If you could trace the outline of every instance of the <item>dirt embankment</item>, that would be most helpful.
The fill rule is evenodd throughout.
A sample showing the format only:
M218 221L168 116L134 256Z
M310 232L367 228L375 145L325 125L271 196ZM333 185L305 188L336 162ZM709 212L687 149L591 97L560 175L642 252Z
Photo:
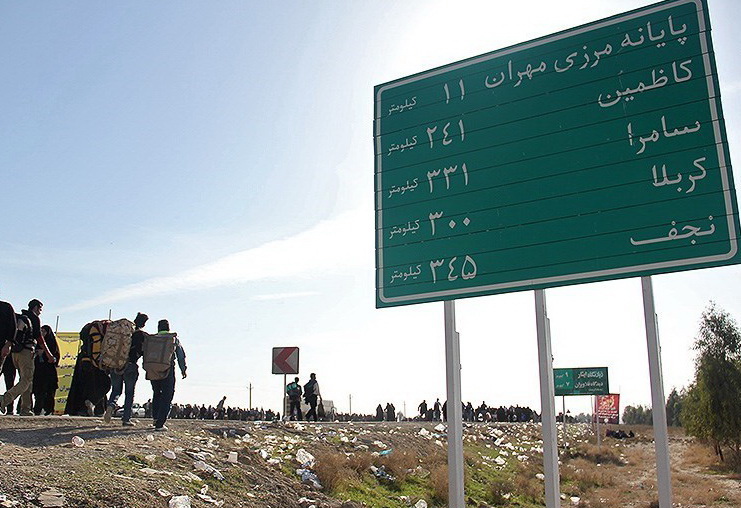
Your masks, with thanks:
M117 508L166 507L173 496L188 496L193 507L309 508L410 507L424 500L430 508L447 505L440 497L435 499L434 470L426 460L445 461L445 431L438 424L400 423L333 423L311 424L181 420L170 421L168 432L156 432L143 420L133 429L105 423L99 418L0 416L0 507L48 506ZM655 461L650 428L636 429L637 437L627 440L604 439L601 451L595 452L594 437L589 426L569 426L571 448L562 450L561 483L565 506L576 501L581 506L647 507L657 499ZM473 424L465 427L468 506L477 507L501 506L542 507L542 449L539 426L531 424ZM675 507L741 506L741 482L727 475L713 473L713 452L674 431L670 438ZM303 479L297 471L308 456L337 458L341 472L352 472L353 479L340 480L335 491L318 490L314 470L322 476L320 467L307 467ZM404 478L391 485L372 464L395 457ZM354 472L343 462L354 456ZM413 457L414 465L399 459ZM365 454L367 464L358 458Z

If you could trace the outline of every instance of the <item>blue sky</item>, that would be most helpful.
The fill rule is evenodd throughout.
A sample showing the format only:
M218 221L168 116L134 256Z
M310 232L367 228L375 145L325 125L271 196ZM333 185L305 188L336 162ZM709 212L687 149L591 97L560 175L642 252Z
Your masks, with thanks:
M248 383L254 384L253 404L278 407L283 377L270 375L270 351L273 346L301 346L301 378L317 371L324 395L345 411L352 393L354 410L371 411L379 401L415 407L421 399L445 398L442 303L381 310L374 309L373 135L373 85L648 4L640 1L573 1L565 2L365 2L271 3L249 2L0 3L0 161L5 219L0 240L0 298L22 308L31 297L45 301L44 321L51 324L60 316L60 330L75 331L92 319L149 313L153 320L168 317L187 348L191 376L178 384L176 402L216 403L225 393L232 404L246 405ZM608 365L613 389L629 404L650 402L640 282L633 279L547 291L556 367ZM463 366L463 400L539 406L537 359L532 292L459 301L458 314ZM739 268L729 267L654 277L667 389L688 384L693 372L691 345L700 315L710 299L739 317ZM737 159L741 73L735 53L740 44L733 1L709 0L732 161ZM149 398L149 386L139 383L137 400ZM584 400L569 401L577 411L587 408Z

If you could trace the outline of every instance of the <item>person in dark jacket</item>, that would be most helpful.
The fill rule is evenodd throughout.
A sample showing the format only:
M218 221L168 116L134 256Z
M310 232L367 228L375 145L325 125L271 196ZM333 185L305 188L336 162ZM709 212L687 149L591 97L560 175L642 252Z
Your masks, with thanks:
M299 383L299 378L295 377L293 382L288 384L286 387L286 393L289 398L289 420L301 420L302 418L301 401L302 389Z
M51 363L41 349L37 347L32 391L34 399L34 414L39 416L42 412L46 415L53 414L55 403L55 396L58 385L57 367L59 360L59 349L54 332L48 324L41 327L41 333L45 343L55 360Z
M137 361L142 357L143 351L143 345L146 334L143 329L149 319L147 315L142 313L138 313L134 320L135 330L132 335L131 344L127 363L122 373L115 372L111 372L110 376L112 389L104 415L104 422L109 423L113 413L116 408L117 402L122 392L125 392L124 407L122 418L122 426L134 426L135 424L131 419L135 388L139 375Z
M99 330L97 322L86 323L80 332L81 347L78 354L68 395L64 413L73 416L92 416L104 414L107 402L107 394L111 386L111 380L109 374L96 367L93 359L91 330Z
M0 403L2 409L13 403L16 398L20 397L20 406L19 415L24 416L32 416L32 391L34 367L34 359L36 346L40 347L50 362L57 362L49 350L41 335L40 315L43 305L39 300L34 299L29 302L27 310L23 310L16 320L18 330L13 341L7 341L0 356L5 357L11 350L13 355L13 361L18 369L20 377L19 382L4 394Z
M7 302L0 302L0 349L7 343L12 344L15 338L17 329L16 318L16 314L11 304ZM13 362L12 355L8 353L0 358L0 362L2 366L0 369L4 378L6 391L13 387L15 383L16 373L16 368ZM13 405L11 404L4 408L8 415L13 413Z
M186 371L187 367L185 361L185 352L176 336L175 353L171 359L169 371L164 379L155 380L151 380L153 392L152 407L152 414L154 426L156 431L163 431L167 430L165 424L170 412L172 400L174 396L175 386L175 361L177 361L183 380L187 377ZM158 334L171 334L168 320L160 320L158 323Z
M309 381L304 386L304 401L310 406L310 410L306 412L305 416L307 421L313 418L314 422L318 420L317 409L317 401L321 399L321 395L319 385L316 379L316 374L311 372Z

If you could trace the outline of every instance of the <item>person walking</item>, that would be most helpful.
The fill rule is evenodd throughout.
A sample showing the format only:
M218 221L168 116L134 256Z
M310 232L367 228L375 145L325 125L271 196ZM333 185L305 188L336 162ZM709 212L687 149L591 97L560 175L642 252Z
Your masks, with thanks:
M302 420L301 401L302 389L299 383L299 378L295 377L293 382L288 384L286 387L286 392L289 398L289 420Z
M36 353L32 392L34 401L33 411L35 415L39 415L43 412L46 416L54 413L55 403L55 396L58 385L58 381L57 368L59 360L59 349L54 332L48 324L41 327L41 333L44 341L48 349L55 359L54 363L49 361L41 349L37 347Z
M156 431L163 431L167 430L165 423L169 415L175 390L175 364L176 360L184 380L187 376L186 355L178 338L176 333L170 332L170 325L168 320L163 319L158 322L158 333L154 337L173 341L174 350L169 359L169 369L165 370L164 378L158 379L150 379L153 391L152 406L152 414L154 426ZM145 352L145 361L144 366L146 371L146 356L147 342L152 338L146 337L144 346ZM147 378L154 377L147 371Z
M17 333L17 329L16 314L11 304L0 300L0 350L7 343L12 344ZM8 353L0 356L0 367L5 383L6 391L10 390L15 384L16 368L13 362L11 353L8 350ZM4 409L0 408L0 412L4 411L8 414L13 414L13 405L11 404Z
M426 399L422 401L418 407L419 412L420 416L420 419L424 420L425 417L428 409Z
M19 372L20 378L19 382L5 393L0 401L0 407L5 408L12 403L16 398L20 397L19 415L24 416L32 416L32 391L34 367L34 359L35 349L37 345L43 350L47 360L53 363L56 359L49 350L41 335L40 315L42 311L43 304L38 299L34 299L29 302L27 310L23 310L21 315L17 315L17 331L14 340L5 342L0 355L5 358L12 351L13 361Z
M139 376L139 371L137 363L139 359L143 354L143 346L144 340L147 334L143 330L149 318L146 314L138 312L134 320L135 330L132 335L128 359L126 364L122 372L111 371L110 375L112 388L104 415L104 421L109 424L116 408L118 400L123 391L125 398L122 419L122 426L136 426L131 420L135 389L136 383Z
M310 409L306 414L306 420L314 419L315 423L318 419L317 410L317 403L318 399L321 400L321 395L319 386L316 380L316 374L311 372L309 381L304 386L304 398L306 402L310 407Z

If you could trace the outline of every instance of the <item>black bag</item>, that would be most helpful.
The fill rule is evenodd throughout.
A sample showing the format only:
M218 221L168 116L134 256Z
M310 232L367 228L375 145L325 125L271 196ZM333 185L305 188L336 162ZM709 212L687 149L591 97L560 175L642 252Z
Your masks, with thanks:
M325 410L323 404L323 402L319 402L318 406L317 407L317 414L318 418L323 419L324 419L326 415Z
M29 344L33 350L34 348L35 341L33 337L32 325L28 317L21 314L16 314L16 317L18 328L20 328L20 322L24 323L23 330L18 330L12 343L11 348L11 352L18 353L28 348Z

